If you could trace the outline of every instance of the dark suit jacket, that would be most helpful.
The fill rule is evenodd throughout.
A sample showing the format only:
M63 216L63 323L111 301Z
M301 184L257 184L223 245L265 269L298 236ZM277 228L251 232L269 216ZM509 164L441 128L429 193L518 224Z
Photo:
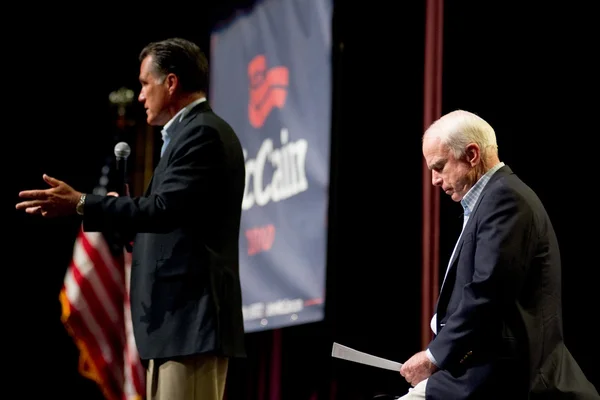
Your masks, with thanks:
M212 111L206 101L193 108L181 122L176 121L170 129L172 138L154 172L152 180L144 196L135 198L88 195L84 208L83 226L86 231L114 230L134 234L130 295L134 334L141 358L145 360L208 353L233 357L245 355L239 272L239 235L242 199L245 181L245 166L241 145L232 128Z
M558 242L550 220L538 196L516 176L507 165L494 174L479 197L462 234L436 306L437 318L437 334L428 347L441 368L429 378L426 391L428 400L447 399L598 399L598 393L588 381L564 344L561 311L561 265Z

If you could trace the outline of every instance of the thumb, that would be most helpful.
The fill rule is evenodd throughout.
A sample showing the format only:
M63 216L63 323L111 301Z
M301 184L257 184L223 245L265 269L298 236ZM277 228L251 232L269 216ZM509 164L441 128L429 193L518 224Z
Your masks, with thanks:
M58 180L45 174L43 176L44 181L53 187L56 187L62 182Z

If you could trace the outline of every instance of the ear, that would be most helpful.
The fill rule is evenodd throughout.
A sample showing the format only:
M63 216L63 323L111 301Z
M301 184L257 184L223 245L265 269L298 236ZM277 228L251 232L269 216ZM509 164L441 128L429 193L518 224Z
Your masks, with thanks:
M474 143L470 143L472 144L467 145L466 149L465 154L467 161L472 167L476 165L480 162L481 154L480 149L478 145Z
M178 87L178 78L175 74L171 73L170 73L166 76L165 81L170 95L174 94Z

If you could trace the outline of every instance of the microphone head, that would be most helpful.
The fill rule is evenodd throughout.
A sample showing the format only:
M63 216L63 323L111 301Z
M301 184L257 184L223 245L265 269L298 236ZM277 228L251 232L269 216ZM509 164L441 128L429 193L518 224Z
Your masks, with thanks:
M115 145L114 149L114 153L117 158L126 158L130 155L131 151L130 146L125 142L120 142Z

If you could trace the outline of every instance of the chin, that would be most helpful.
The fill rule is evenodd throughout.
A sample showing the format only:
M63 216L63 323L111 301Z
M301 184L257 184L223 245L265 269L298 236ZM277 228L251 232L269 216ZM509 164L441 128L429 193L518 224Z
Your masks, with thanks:
M454 193L451 195L451 199L456 202L460 202L462 199L464 197L456 193Z
M148 115L147 119L146 120L149 125L159 125L156 120L156 117Z

